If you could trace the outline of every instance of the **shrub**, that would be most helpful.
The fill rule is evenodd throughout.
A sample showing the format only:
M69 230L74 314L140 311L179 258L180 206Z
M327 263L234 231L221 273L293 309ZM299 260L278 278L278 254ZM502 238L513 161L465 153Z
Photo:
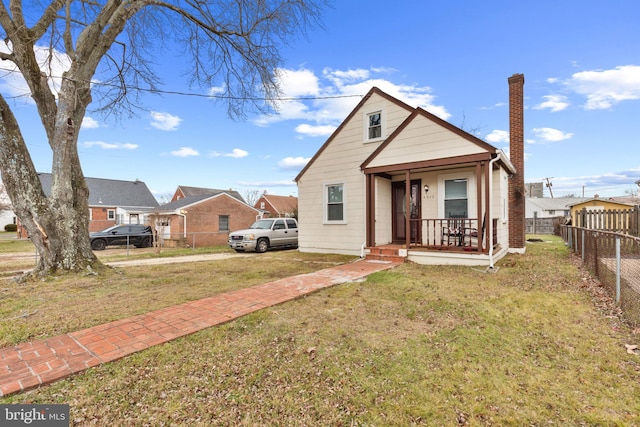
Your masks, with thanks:
M6 224L4 228L5 231L8 232L16 232L17 230L17 225L15 224Z

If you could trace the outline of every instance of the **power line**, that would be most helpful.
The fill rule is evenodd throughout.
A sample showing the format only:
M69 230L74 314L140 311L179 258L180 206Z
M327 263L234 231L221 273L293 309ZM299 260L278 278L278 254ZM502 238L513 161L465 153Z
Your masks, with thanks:
M126 88L142 92L166 95L171 95L197 97L213 99L239 100L242 101L283 101L281 102L292 101L319 100L350 98L362 98L365 96L360 94L342 95L313 96L293 97L276 97L272 98L262 97L240 96L205 94L194 92L188 92L168 90L145 88L134 86L126 86ZM121 85L104 82L97 82L95 81L90 84L96 86L110 87L117 88L122 87ZM9 97L5 97L8 99L14 99L31 96L29 92L24 94ZM7 74L18 74L22 76L22 72L4 69ZM69 78L58 76L48 76L48 78L55 79ZM73 81L86 83L86 81L75 80Z

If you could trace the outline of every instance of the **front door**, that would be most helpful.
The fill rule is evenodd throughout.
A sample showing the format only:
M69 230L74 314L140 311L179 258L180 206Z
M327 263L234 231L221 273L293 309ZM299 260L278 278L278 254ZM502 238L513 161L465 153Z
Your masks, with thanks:
M402 243L406 242L407 237L406 232L406 190L405 182L392 182L392 228L393 242ZM410 219L416 220L421 219L421 198L420 196L421 180L412 180L410 187ZM411 221L410 226L410 242L413 243L421 244L421 221Z

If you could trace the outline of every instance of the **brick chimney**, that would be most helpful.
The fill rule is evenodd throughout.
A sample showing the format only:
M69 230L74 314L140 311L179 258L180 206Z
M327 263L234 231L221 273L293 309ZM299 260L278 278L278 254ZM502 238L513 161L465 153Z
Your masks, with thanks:
M509 117L510 139L510 160L516 169L516 173L509 181L508 191L509 207L509 249L517 252L525 249L525 192L524 169L524 74L515 74L508 78L509 90Z

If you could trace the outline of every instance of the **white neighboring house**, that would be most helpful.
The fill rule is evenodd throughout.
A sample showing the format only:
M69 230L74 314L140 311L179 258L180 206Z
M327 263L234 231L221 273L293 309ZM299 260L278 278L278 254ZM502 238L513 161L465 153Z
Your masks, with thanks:
M548 218L561 217L570 218L571 214L571 206L589 200L589 198L575 197L549 198L539 198L531 197L526 199L526 219L541 218Z
M10 208L6 210L0 211L0 231L4 231L4 227L8 224L17 224L17 219L12 209L12 205L10 200L3 186L0 182L0 206L5 206Z
M418 263L433 264L493 265L494 261L499 259L512 249L524 250L524 200L523 159L518 169L502 151L420 108L414 108L374 87L369 92L312 158L296 178L298 189L299 249L303 252L339 253L357 255L374 255L379 247L399 246L397 254ZM511 158L516 149L523 153L522 117L512 120ZM523 181L515 202L509 198L510 177L517 175ZM522 235L518 243L510 245L510 227L517 222ZM522 91L514 90L510 79L510 101L513 95L522 106ZM523 75L513 75L514 86L525 84ZM511 207L520 205L519 214L510 216Z

